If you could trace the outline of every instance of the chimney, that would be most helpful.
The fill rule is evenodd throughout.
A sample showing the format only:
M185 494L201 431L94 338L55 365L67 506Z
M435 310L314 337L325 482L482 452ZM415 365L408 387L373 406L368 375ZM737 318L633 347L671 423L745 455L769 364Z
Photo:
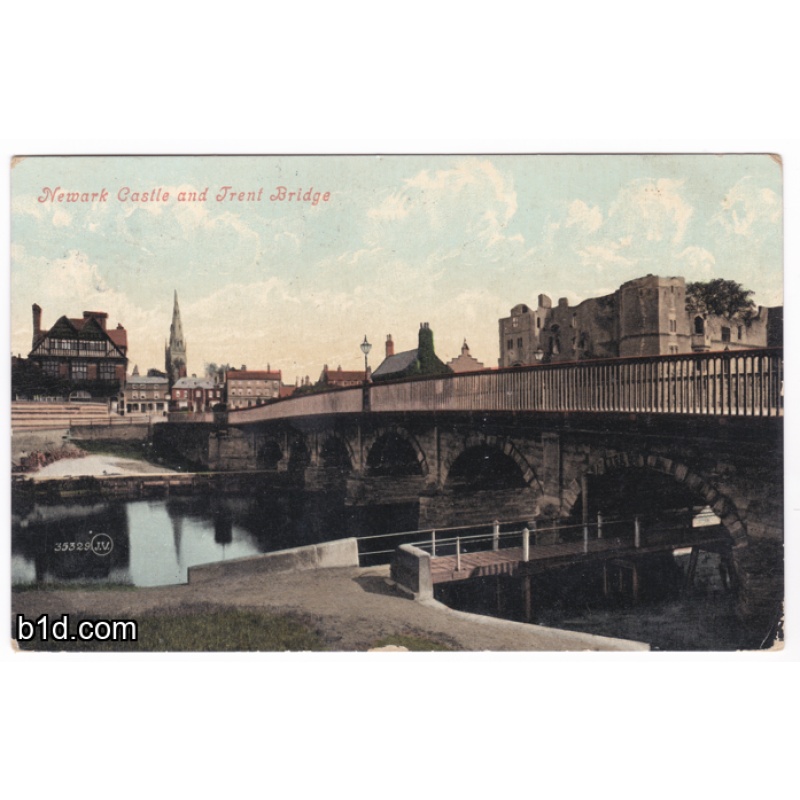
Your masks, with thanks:
M35 346L41 335L41 322L42 310L40 306L34 303L32 307L33 319L33 346Z
M109 313L103 312L83 311L83 319L86 320L92 317L94 317L101 326L102 330L106 330L108 314Z
M394 355L394 345L391 334L388 333L385 346L386 348L386 359Z

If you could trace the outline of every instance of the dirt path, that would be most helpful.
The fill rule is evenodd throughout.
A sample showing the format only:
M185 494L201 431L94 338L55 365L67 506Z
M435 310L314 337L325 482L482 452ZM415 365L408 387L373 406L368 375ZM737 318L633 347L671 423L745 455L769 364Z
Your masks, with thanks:
M85 614L117 619L134 619L145 613L165 612L187 614L216 607L237 607L295 614L316 628L333 651L366 651L383 637L398 634L423 636L464 651L486 651L642 650L648 646L633 642L547 628L457 612L432 601L424 604L410 600L396 591L388 576L388 567L342 568L237 577L195 584L128 590L57 590L16 592L12 597L12 611L30 618L43 614Z

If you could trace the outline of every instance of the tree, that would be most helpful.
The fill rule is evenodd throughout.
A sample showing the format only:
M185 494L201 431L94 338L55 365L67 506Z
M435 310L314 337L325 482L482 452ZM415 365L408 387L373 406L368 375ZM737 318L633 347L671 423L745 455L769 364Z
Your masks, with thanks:
M220 382L224 380L226 374L231 368L229 364L217 364L214 362L204 364L205 377Z
M748 321L754 314L756 307L754 302L751 298L754 292L744 288L737 282L720 278L704 282L692 282L687 284L686 291L686 309L691 313L708 314L723 317L730 320L737 319Z

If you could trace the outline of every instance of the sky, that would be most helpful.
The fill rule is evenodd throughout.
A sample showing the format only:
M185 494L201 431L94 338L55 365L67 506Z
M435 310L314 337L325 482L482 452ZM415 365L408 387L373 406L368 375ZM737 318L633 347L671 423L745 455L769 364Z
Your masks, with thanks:
M111 328L120 323L128 330L130 370L163 369L175 290L179 299L190 373L201 375L207 362L281 370L285 384L307 376L316 381L323 367L364 368L360 345L365 335L373 345L369 366L376 368L383 358L386 335L391 333L398 352L416 347L419 324L427 321L434 332L436 352L445 362L459 355L463 341L486 367L498 365L498 320L521 302L535 307L540 292L572 303L614 291L621 283L648 274L685 277L687 282L723 276L754 290L757 305L783 304L782 167L770 155L415 156L127 156L25 158L12 167L11 238L11 347L26 356L32 343L31 304L40 304L46 329L62 315L78 318L84 310L107 311ZM68 202L67 193L88 194L87 201Z

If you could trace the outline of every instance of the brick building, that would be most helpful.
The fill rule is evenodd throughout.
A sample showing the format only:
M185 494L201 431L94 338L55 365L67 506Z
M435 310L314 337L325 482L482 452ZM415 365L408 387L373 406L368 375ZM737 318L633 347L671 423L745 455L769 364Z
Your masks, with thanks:
M228 409L232 410L251 407L278 398L280 394L282 375L281 371L261 370L247 370L244 365L240 370L228 370L225 379Z
M372 374L372 380L376 382L428 375L452 374L452 370L435 355L433 332L430 328L429 323L425 322L420 324L418 335L418 347L412 350L395 353L391 334L387 335L385 347L386 357Z
M366 371L360 370L342 370L341 365L335 370L330 370L327 364L324 366L317 385L326 388L336 388L356 386L362 385L365 381L367 375Z
M127 332L121 324L109 330L107 326L108 313L100 311L84 311L81 318L60 317L50 329L42 330L42 309L34 303L32 347L28 357L29 363L40 369L44 377L55 380L67 390L85 392L94 397L110 397L118 395L124 383L127 365Z
M152 375L140 376L135 368L133 373L127 378L122 399L122 407L126 414L144 413L149 414L166 414L169 404L169 384L167 376Z
M200 379L193 376L189 378L185 377L177 380L170 391L169 411L207 412L212 411L214 406L224 401L224 386L206 378Z
M683 277L661 277L649 275L625 283L613 294L586 300L575 306L570 306L566 298L561 298L555 307L547 295L539 294L536 309L520 304L511 309L510 316L499 320L499 366L504 367L537 363L638 356L650 356L719 350L749 349L781 344L782 309L759 307L749 320L731 320L707 314L693 314L686 310L686 285Z
M455 373L460 373L478 371L486 369L483 363L474 358L471 354L466 340L464 340L461 350L461 354L447 363L447 366Z

